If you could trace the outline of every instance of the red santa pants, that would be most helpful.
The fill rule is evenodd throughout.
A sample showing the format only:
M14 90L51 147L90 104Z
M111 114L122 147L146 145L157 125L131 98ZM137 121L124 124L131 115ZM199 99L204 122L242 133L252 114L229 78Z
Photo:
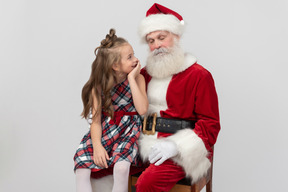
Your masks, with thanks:
M139 177L135 186L137 192L167 192L180 180L184 178L186 174L185 173L181 167L177 165L172 161L170 160L166 160L165 162L158 166L153 165L155 164L150 164L142 173Z

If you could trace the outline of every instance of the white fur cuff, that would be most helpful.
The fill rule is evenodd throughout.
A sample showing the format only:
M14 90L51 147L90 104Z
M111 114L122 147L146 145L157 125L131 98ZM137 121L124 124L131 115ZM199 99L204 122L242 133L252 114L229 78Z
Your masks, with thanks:
M148 161L149 154L152 146L158 142L160 140L155 137L157 135L146 135L141 133L139 140L139 147L140 155L143 161L144 162Z
M141 157L144 162L148 160L149 154L152 146L158 142L162 140L169 140L175 142L179 153L177 156L172 158L172 160L183 168L185 172L188 177L192 178L193 183L200 179L202 177L206 175L209 168L210 168L211 164L210 160L207 158L208 152L201 138L199 138L197 134L195 134L193 130L189 128L179 131L173 135L165 138L158 139L154 136L141 134L139 141L139 148Z
M176 163L183 167L184 171L186 172L187 176L191 177L193 181L193 183L200 179L202 177L207 174L208 169L210 168L211 164L210 160L207 158L208 152L201 138L199 138L197 134L195 134L193 130L188 128L187 129L181 130L169 137L167 139L175 142L178 148L179 154L175 157L173 159Z

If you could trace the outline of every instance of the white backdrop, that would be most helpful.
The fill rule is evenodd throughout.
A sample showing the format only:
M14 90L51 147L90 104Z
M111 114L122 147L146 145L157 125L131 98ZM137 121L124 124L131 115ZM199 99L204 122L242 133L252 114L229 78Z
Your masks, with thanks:
M0 162L0 191L67 192L75 191L73 167L73 155L82 137L87 131L87 123L79 117L82 110L81 91L90 74L90 67L94 58L93 51L108 32L111 27L115 28L118 35L126 38L133 46L136 54L144 66L148 48L140 43L137 33L137 27L154 1L148 0L143 1L127 0L118 1L66 0L51 0L47 1L31 0L14 0L8 1L0 0ZM205 67L213 74L219 98L222 129L215 147L214 182L214 192L267 191L282 191L286 186L287 160L287 128L288 88L287 65L288 25L287 27L288 9L287 0L262 1L258 0L241 0L237 1L225 0L212 1L204 0L159 0L158 2L180 13L188 25L181 41L185 49L197 56L199 64Z

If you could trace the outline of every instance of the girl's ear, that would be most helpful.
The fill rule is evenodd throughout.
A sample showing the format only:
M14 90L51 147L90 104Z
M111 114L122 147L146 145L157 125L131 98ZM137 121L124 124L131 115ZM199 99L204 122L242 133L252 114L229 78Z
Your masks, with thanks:
M120 67L120 64L119 63L115 63L112 65L112 69L115 71L119 71Z

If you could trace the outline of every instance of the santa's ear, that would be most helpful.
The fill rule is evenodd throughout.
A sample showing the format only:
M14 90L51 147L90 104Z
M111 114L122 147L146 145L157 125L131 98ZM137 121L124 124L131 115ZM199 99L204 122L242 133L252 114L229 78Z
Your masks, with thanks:
M176 34L174 34L172 33L174 37L175 40L179 41L180 40L180 36Z

